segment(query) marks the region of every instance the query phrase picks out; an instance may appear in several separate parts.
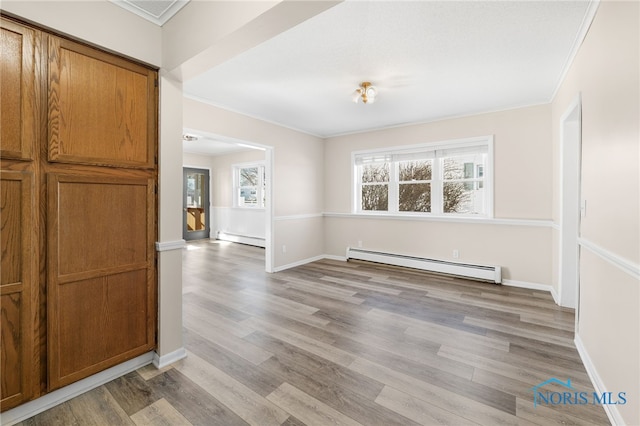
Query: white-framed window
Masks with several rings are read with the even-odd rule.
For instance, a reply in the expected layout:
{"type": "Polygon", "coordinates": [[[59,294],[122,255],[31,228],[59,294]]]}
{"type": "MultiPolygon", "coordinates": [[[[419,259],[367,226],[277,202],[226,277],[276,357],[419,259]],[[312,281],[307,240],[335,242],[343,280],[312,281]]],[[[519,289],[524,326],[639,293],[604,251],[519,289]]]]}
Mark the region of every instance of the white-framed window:
{"type": "Polygon", "coordinates": [[[354,184],[353,189],[353,209],[355,213],[369,213],[397,215],[454,216],[493,217],[493,136],[474,138],[377,150],[353,152],[352,159],[354,184]]]}
{"type": "Polygon", "coordinates": [[[258,163],[249,163],[237,164],[233,166],[234,184],[234,207],[259,208],[265,208],[266,189],[265,168],[263,161],[258,163]]]}

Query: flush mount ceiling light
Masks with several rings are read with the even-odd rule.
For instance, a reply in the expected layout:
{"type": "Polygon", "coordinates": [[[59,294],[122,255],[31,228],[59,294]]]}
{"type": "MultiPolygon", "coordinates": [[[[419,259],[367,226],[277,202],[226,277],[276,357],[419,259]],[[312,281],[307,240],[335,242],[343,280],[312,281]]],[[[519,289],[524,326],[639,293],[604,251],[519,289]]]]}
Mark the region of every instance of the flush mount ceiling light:
{"type": "Polygon", "coordinates": [[[374,102],[377,95],[377,89],[369,82],[362,82],[358,88],[357,88],[353,94],[353,101],[358,104],[361,100],[365,104],[369,103],[370,104],[374,102]]]}

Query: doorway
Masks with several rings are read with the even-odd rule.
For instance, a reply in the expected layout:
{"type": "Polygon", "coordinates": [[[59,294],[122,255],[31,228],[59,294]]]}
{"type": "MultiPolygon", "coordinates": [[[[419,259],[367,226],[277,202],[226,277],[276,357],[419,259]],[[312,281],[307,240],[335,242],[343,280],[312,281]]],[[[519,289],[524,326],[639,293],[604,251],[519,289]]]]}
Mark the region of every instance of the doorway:
{"type": "Polygon", "coordinates": [[[209,239],[210,233],[209,171],[208,169],[183,168],[183,240],[188,240],[209,239]]]}
{"type": "Polygon", "coordinates": [[[582,215],[580,190],[581,170],[581,99],[579,95],[569,107],[561,119],[561,198],[560,266],[559,289],[560,305],[576,309],[576,325],[578,314],[577,310],[579,298],[579,241],[581,213],[582,215]]]}

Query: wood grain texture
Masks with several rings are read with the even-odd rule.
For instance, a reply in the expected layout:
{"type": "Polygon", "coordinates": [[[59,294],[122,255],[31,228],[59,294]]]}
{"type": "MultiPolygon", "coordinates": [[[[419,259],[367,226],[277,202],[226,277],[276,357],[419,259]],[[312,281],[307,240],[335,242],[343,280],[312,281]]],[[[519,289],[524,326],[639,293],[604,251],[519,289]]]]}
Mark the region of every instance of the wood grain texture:
{"type": "Polygon", "coordinates": [[[6,19],[2,18],[0,22],[0,157],[24,160],[32,160],[35,151],[38,120],[37,115],[39,111],[39,99],[36,95],[40,77],[36,71],[36,31],[6,19]]]}
{"type": "Polygon", "coordinates": [[[168,401],[191,423],[195,425],[238,426],[244,426],[249,425],[228,407],[216,399],[208,392],[175,369],[171,369],[166,372],[153,378],[148,383],[155,391],[168,401]]]}
{"type": "Polygon", "coordinates": [[[49,385],[52,390],[147,351],[155,345],[154,226],[155,205],[152,179],[130,179],[124,178],[66,175],[51,173],[48,177],[48,304],[47,321],[48,329],[49,385]]]}
{"type": "Polygon", "coordinates": [[[361,426],[361,424],[348,417],[287,383],[284,383],[266,398],[282,407],[306,424],[313,425],[324,425],[322,424],[353,426],[361,426]]]}
{"type": "Polygon", "coordinates": [[[15,406],[29,399],[33,393],[33,384],[35,379],[34,356],[34,312],[36,308],[33,297],[37,290],[37,269],[33,254],[36,250],[36,241],[33,234],[33,223],[35,219],[33,176],[31,172],[4,171],[0,173],[0,246],[1,250],[0,275],[0,398],[0,407],[4,410],[15,406]]]}
{"type": "Polygon", "coordinates": [[[461,425],[466,424],[470,425],[475,423],[456,415],[449,411],[441,409],[429,403],[423,399],[417,398],[388,386],[385,386],[376,399],[375,402],[396,412],[400,415],[404,416],[422,425],[427,425],[442,424],[446,425],[451,424],[461,425]]]}
{"type": "Polygon", "coordinates": [[[252,425],[280,425],[289,416],[284,410],[273,404],[249,388],[190,352],[187,358],[178,362],[175,368],[231,409],[248,423],[252,425]]]}
{"type": "MultiPolygon", "coordinates": [[[[246,425],[265,424],[324,426],[330,424],[392,425],[439,424],[460,425],[609,424],[601,406],[533,406],[532,387],[551,377],[569,377],[579,391],[594,392],[577,352],[568,342],[567,325],[575,321],[572,314],[538,291],[515,289],[362,262],[319,261],[275,274],[265,274],[263,249],[235,244],[201,241],[188,244],[198,250],[183,250],[185,331],[183,335],[188,357],[162,372],[154,372],[148,366],[104,386],[127,414],[162,424],[177,412],[192,424],[246,425]],[[238,349],[241,341],[245,348],[258,348],[270,357],[249,360],[238,349]],[[538,312],[544,320],[540,323],[534,321],[538,312]],[[323,322],[309,322],[305,318],[318,318],[323,322]],[[381,286],[389,286],[389,291],[379,291],[381,286]]],[[[47,413],[41,413],[36,420],[46,419],[47,413]]]]}
{"type": "Polygon", "coordinates": [[[156,211],[157,97],[156,72],[148,67],[53,34],[46,30],[3,14],[0,24],[0,166],[2,172],[2,195],[1,229],[2,261],[0,277],[0,328],[2,334],[0,376],[0,412],[43,394],[63,383],[50,376],[50,361],[60,362],[51,356],[62,344],[68,346],[62,357],[68,370],[82,371],[65,376],[70,382],[152,349],[155,345],[156,313],[156,273],[155,269],[156,211]],[[48,329],[56,306],[49,305],[56,289],[52,284],[67,286],[66,291],[81,282],[96,284],[93,280],[102,280],[84,300],[71,297],[60,304],[63,313],[52,321],[59,334],[48,329]],[[56,211],[48,204],[47,175],[75,177],[75,191],[62,187],[62,208],[56,211]],[[81,143],[55,147],[69,150],[70,156],[50,161],[49,136],[61,134],[58,124],[81,143]],[[49,224],[56,230],[56,242],[62,243],[63,264],[56,264],[57,273],[50,271],[49,224]],[[49,54],[65,59],[65,96],[58,97],[60,79],[53,83],[48,77],[61,75],[59,69],[49,69],[49,54]],[[102,191],[94,185],[101,179],[142,181],[137,189],[124,185],[115,190],[102,191]],[[50,126],[48,100],[61,101],[66,109],[55,116],[56,123],[50,126]],[[101,337],[110,341],[102,345],[75,345],[79,337],[89,335],[97,342],[101,337]],[[49,50],[51,40],[56,40],[63,52],[49,50]],[[86,134],[98,134],[101,141],[85,139],[86,134]],[[124,201],[133,209],[122,215],[124,201]],[[85,315],[73,319],[70,313],[81,313],[85,315]],[[95,363],[101,356],[110,359],[95,363]],[[124,158],[119,165],[113,158],[124,158]]]}
{"type": "Polygon", "coordinates": [[[191,424],[185,417],[163,398],[162,398],[131,416],[131,418],[136,425],[143,426],[149,425],[164,426],[169,426],[180,425],[189,426],[191,424]]]}
{"type": "Polygon", "coordinates": [[[154,163],[156,132],[153,125],[156,108],[155,72],[142,66],[65,39],[49,37],[49,160],[56,162],[100,165],[109,166],[153,168],[154,163]]]}

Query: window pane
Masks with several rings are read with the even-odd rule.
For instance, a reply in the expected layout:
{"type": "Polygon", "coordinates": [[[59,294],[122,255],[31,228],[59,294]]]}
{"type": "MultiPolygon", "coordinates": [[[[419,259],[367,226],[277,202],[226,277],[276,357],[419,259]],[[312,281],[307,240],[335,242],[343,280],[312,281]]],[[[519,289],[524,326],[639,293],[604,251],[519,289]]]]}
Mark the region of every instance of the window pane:
{"type": "MultiPolygon", "coordinates": [[[[443,185],[443,209],[444,213],[484,214],[485,189],[481,187],[472,185],[468,187],[469,182],[445,182],[443,185]]],[[[479,182],[471,182],[474,184],[479,182]]]]}
{"type": "Polygon", "coordinates": [[[366,185],[362,187],[362,210],[379,211],[388,211],[388,185],[366,185]]]}
{"type": "Polygon", "coordinates": [[[254,186],[258,185],[258,167],[252,167],[250,168],[244,168],[240,169],[240,186],[254,186]]]}
{"type": "Polygon", "coordinates": [[[432,180],[432,160],[423,160],[419,161],[415,161],[399,162],[399,181],[425,180],[432,180]]]}
{"type": "Polygon", "coordinates": [[[420,183],[418,184],[399,184],[399,211],[412,212],[431,212],[431,183],[420,183]]]}
{"type": "Polygon", "coordinates": [[[472,179],[477,178],[482,178],[484,173],[484,163],[486,154],[474,154],[462,156],[443,158],[443,176],[444,180],[472,179]]]}
{"type": "Polygon", "coordinates": [[[250,187],[246,188],[240,188],[240,205],[253,205],[257,204],[257,192],[256,188],[253,188],[250,187]]]}
{"type": "Polygon", "coordinates": [[[443,184],[443,213],[449,213],[476,214],[484,214],[485,195],[484,184],[484,166],[486,154],[478,153],[445,158],[443,160],[443,177],[445,182],[443,184]],[[447,182],[447,181],[457,180],[457,182],[447,182]]]}
{"type": "Polygon", "coordinates": [[[389,182],[389,163],[376,163],[372,164],[362,165],[362,183],[389,182]]]}

